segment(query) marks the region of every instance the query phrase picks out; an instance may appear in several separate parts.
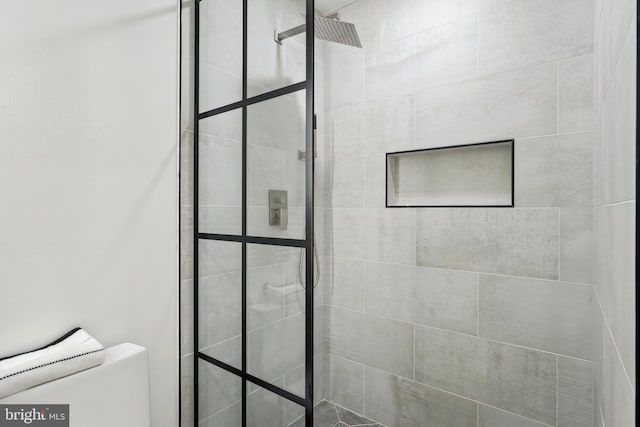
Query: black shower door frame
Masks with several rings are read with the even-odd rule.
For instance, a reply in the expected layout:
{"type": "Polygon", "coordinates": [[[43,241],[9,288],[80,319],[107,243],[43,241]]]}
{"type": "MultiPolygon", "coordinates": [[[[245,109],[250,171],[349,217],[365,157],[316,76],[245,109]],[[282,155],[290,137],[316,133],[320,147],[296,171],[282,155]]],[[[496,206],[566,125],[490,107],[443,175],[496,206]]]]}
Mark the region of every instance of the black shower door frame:
{"type": "Polygon", "coordinates": [[[242,382],[242,427],[247,426],[247,381],[252,383],[305,408],[305,427],[313,427],[313,388],[314,368],[313,364],[314,318],[314,305],[313,284],[314,275],[313,266],[314,249],[313,245],[314,221],[314,142],[313,134],[314,120],[314,0],[306,0],[306,77],[304,81],[252,97],[247,96],[248,0],[241,0],[243,5],[243,37],[242,100],[231,104],[199,113],[200,13],[200,0],[194,3],[194,87],[193,100],[194,122],[194,138],[193,159],[194,163],[193,263],[194,345],[193,349],[194,359],[193,371],[194,379],[194,423],[198,424],[199,390],[198,361],[205,361],[241,378],[242,382]],[[303,90],[305,91],[305,145],[306,151],[305,174],[305,239],[291,239],[251,236],[247,234],[247,108],[251,105],[303,90]],[[304,398],[250,374],[247,369],[247,244],[270,245],[305,249],[305,283],[310,285],[305,287],[305,394],[304,398]],[[238,235],[201,233],[199,229],[199,121],[210,117],[241,108],[242,115],[242,234],[238,235]],[[211,240],[241,243],[242,252],[241,313],[242,337],[241,341],[242,353],[241,370],[199,351],[199,307],[198,303],[199,261],[199,242],[203,240],[211,240]]]}

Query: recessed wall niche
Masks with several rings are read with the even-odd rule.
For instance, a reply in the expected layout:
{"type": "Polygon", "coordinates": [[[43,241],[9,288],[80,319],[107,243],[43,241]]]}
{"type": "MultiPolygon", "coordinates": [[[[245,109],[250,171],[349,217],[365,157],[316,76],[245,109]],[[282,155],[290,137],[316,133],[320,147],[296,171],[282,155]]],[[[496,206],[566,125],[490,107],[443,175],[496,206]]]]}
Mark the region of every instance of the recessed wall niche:
{"type": "Polygon", "coordinates": [[[513,207],[514,173],[514,140],[497,141],[390,153],[386,154],[386,207],[513,207]]]}

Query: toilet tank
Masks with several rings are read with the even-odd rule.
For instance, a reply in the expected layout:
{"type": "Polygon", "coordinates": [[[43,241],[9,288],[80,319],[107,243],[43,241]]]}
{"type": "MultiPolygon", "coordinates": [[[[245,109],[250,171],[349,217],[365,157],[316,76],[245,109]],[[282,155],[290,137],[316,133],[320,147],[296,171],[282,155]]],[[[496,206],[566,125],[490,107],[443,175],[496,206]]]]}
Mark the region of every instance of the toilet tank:
{"type": "Polygon", "coordinates": [[[149,401],[149,387],[147,350],[143,347],[128,342],[105,349],[105,361],[102,365],[53,381],[20,392],[0,400],[0,404],[69,404],[69,427],[146,427],[150,426],[149,401]]]}

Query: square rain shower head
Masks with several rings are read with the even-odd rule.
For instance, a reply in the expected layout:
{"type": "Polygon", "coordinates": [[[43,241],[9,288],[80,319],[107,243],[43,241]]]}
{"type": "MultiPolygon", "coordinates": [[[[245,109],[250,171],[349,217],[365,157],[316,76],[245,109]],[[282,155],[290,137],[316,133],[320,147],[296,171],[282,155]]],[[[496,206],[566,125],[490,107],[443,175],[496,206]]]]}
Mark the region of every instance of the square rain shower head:
{"type": "Polygon", "coordinates": [[[315,36],[322,40],[343,44],[359,48],[362,48],[360,40],[354,23],[344,22],[337,19],[315,16],[315,36]]]}

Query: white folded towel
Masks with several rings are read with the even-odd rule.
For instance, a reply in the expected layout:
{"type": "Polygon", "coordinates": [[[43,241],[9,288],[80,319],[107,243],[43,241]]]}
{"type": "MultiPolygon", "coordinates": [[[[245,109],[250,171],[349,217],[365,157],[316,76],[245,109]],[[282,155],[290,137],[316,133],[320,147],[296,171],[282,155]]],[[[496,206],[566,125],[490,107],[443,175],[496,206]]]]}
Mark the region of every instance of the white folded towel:
{"type": "Polygon", "coordinates": [[[16,355],[0,359],[0,398],[7,396],[34,386],[60,378],[99,365],[104,362],[104,347],[94,338],[81,328],[75,328],[45,347],[16,355]]]}

